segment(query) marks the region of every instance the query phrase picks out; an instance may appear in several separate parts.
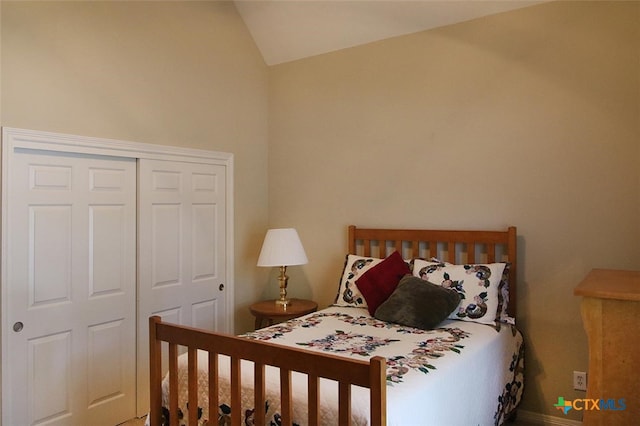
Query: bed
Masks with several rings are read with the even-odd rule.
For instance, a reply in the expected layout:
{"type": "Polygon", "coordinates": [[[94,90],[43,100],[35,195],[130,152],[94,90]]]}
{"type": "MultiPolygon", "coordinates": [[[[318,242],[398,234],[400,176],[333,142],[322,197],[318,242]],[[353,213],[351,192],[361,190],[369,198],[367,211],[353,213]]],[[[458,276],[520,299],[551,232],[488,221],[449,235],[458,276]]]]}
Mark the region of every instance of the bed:
{"type": "Polygon", "coordinates": [[[522,336],[515,326],[517,239],[515,226],[502,231],[370,229],[348,226],[349,242],[335,303],[325,309],[237,337],[162,322],[159,317],[150,317],[151,406],[147,424],[232,425],[328,424],[343,425],[437,425],[500,424],[514,415],[523,391],[524,350],[522,336]],[[168,373],[163,374],[162,358],[168,358],[168,373]],[[394,285],[388,285],[391,276],[400,277],[394,285]]]}

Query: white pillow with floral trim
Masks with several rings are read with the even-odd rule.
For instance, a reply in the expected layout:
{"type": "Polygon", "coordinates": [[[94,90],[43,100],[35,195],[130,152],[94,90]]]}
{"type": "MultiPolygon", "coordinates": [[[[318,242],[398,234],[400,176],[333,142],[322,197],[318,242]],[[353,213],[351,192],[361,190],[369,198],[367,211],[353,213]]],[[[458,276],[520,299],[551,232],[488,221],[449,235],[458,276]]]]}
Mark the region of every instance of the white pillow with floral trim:
{"type": "MultiPolygon", "coordinates": [[[[515,318],[509,315],[508,308],[510,299],[509,288],[509,277],[511,266],[511,262],[505,262],[505,266],[499,286],[498,291],[498,307],[496,320],[508,324],[515,325],[515,318]]],[[[423,261],[420,265],[420,269],[428,265],[432,265],[434,263],[442,263],[448,266],[454,265],[443,261],[432,256],[428,261],[421,258],[412,259],[410,265],[413,274],[414,268],[414,263],[416,259],[419,259],[423,261]]]]}
{"type": "Polygon", "coordinates": [[[355,284],[356,280],[364,274],[367,270],[380,263],[383,259],[371,257],[366,257],[350,254],[345,257],[345,263],[337,296],[334,304],[338,306],[346,306],[367,307],[366,300],[355,284]]]}
{"type": "Polygon", "coordinates": [[[500,286],[506,263],[454,265],[443,263],[435,263],[417,259],[414,262],[413,274],[429,282],[449,288],[455,288],[461,297],[460,303],[448,318],[494,325],[496,325],[498,314],[500,286]]]}

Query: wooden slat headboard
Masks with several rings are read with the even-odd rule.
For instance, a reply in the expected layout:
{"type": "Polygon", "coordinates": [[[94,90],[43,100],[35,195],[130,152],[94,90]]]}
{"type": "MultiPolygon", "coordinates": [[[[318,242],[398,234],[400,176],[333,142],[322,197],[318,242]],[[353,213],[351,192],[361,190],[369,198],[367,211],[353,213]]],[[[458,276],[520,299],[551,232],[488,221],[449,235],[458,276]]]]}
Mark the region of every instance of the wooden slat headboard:
{"type": "Polygon", "coordinates": [[[421,257],[427,259],[434,257],[450,263],[479,263],[510,262],[509,285],[509,298],[508,313],[515,318],[516,314],[517,239],[516,227],[512,226],[503,231],[467,230],[428,230],[359,228],[350,224],[348,231],[349,253],[365,256],[374,256],[383,258],[394,251],[399,251],[404,258],[408,259],[421,257]]]}

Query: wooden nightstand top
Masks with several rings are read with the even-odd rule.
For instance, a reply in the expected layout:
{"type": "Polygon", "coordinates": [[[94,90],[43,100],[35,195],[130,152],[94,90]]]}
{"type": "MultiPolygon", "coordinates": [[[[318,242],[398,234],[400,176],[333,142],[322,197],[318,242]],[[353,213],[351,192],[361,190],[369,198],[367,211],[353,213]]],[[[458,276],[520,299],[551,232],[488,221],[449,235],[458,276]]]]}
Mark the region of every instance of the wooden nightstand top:
{"type": "Polygon", "coordinates": [[[290,303],[286,307],[275,303],[275,300],[271,300],[263,301],[252,304],[249,308],[251,312],[256,318],[255,324],[256,328],[261,328],[263,320],[267,320],[269,325],[273,324],[274,320],[284,320],[298,317],[316,311],[318,307],[317,303],[311,300],[299,299],[290,299],[290,303]]]}
{"type": "Polygon", "coordinates": [[[574,295],[607,299],[625,300],[632,301],[640,301],[640,271],[597,269],[593,269],[585,278],[574,290],[574,295]]]}
{"type": "Polygon", "coordinates": [[[286,306],[280,305],[275,303],[275,300],[270,300],[258,302],[250,306],[250,311],[255,315],[259,315],[267,317],[281,317],[298,316],[307,314],[316,311],[318,306],[317,303],[310,300],[298,299],[290,299],[291,303],[285,307],[286,306]]]}

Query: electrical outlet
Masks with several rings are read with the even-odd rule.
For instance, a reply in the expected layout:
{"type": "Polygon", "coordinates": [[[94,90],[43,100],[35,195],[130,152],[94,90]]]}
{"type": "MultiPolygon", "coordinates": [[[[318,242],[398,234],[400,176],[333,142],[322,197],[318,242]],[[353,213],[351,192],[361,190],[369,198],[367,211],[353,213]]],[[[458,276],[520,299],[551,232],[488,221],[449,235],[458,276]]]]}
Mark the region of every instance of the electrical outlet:
{"type": "Polygon", "coordinates": [[[573,387],[575,390],[586,391],[587,389],[587,374],[586,372],[574,371],[573,374],[573,387]]]}

